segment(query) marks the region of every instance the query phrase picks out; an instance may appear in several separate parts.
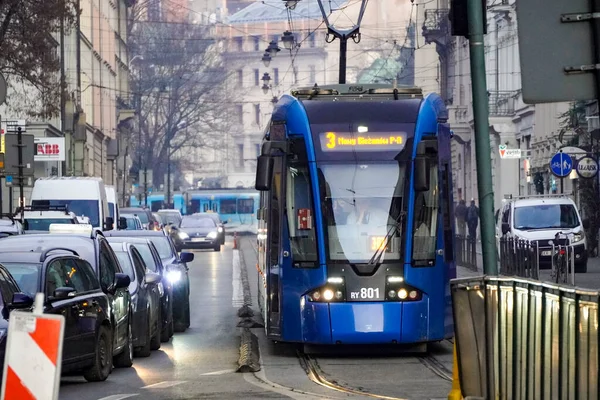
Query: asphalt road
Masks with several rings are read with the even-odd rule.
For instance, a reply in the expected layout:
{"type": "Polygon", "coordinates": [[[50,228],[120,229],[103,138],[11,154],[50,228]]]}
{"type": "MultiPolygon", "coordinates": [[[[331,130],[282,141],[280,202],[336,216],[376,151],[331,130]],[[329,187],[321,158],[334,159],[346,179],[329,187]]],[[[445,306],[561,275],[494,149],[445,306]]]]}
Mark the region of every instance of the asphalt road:
{"type": "Polygon", "coordinates": [[[204,251],[195,252],[195,260],[190,265],[191,295],[191,326],[185,333],[176,333],[169,343],[163,343],[160,349],[147,358],[135,358],[133,367],[128,369],[115,369],[105,382],[89,383],[82,378],[70,377],[62,379],[59,398],[66,400],[118,400],[131,398],[156,399],[261,399],[283,397],[247,381],[243,374],[235,372],[239,355],[239,340],[237,311],[239,306],[233,297],[232,274],[232,246],[230,240],[220,252],[204,251]]]}

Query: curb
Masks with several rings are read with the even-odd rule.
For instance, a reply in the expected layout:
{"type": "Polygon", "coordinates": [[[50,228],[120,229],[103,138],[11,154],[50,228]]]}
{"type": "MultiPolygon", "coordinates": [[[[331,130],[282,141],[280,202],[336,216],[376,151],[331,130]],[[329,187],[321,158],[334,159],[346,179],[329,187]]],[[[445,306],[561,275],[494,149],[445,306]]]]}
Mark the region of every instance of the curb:
{"type": "Polygon", "coordinates": [[[256,372],[260,371],[260,356],[258,340],[257,336],[251,332],[249,328],[244,328],[241,335],[240,346],[240,356],[238,362],[239,367],[236,372],[256,372]]]}

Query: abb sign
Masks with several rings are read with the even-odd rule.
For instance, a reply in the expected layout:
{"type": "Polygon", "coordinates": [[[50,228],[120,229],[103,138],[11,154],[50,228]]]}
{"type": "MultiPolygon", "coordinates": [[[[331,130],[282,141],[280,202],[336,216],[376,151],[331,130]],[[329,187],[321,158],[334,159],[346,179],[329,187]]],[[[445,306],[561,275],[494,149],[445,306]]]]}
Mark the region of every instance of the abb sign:
{"type": "Polygon", "coordinates": [[[65,161],[65,138],[35,138],[35,144],[37,148],[37,153],[34,157],[34,161],[65,161]]]}

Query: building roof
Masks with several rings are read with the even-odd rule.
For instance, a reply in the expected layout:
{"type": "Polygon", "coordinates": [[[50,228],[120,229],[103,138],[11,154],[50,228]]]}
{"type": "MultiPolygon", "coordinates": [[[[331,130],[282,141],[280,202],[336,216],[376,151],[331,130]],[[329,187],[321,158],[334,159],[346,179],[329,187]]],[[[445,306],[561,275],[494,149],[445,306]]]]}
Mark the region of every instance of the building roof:
{"type": "MultiPolygon", "coordinates": [[[[234,24],[256,23],[263,22],[279,22],[288,20],[288,13],[283,0],[266,0],[264,1],[257,1],[227,18],[227,23],[234,24]]],[[[291,11],[292,18],[295,20],[309,19],[322,20],[322,14],[317,0],[300,0],[295,9],[291,11]]],[[[330,13],[330,5],[335,10],[347,3],[349,0],[332,0],[330,1],[323,1],[323,5],[326,15],[330,13]]]]}

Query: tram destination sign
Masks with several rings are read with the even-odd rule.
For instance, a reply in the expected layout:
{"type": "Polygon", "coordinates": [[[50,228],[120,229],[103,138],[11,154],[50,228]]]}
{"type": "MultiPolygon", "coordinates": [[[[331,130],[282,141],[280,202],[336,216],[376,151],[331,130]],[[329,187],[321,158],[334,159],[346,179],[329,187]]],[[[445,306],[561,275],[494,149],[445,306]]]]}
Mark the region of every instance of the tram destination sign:
{"type": "Polygon", "coordinates": [[[319,135],[322,152],[350,152],[354,151],[359,152],[388,151],[400,151],[404,149],[407,134],[402,132],[380,133],[354,133],[324,132],[319,135]]]}

